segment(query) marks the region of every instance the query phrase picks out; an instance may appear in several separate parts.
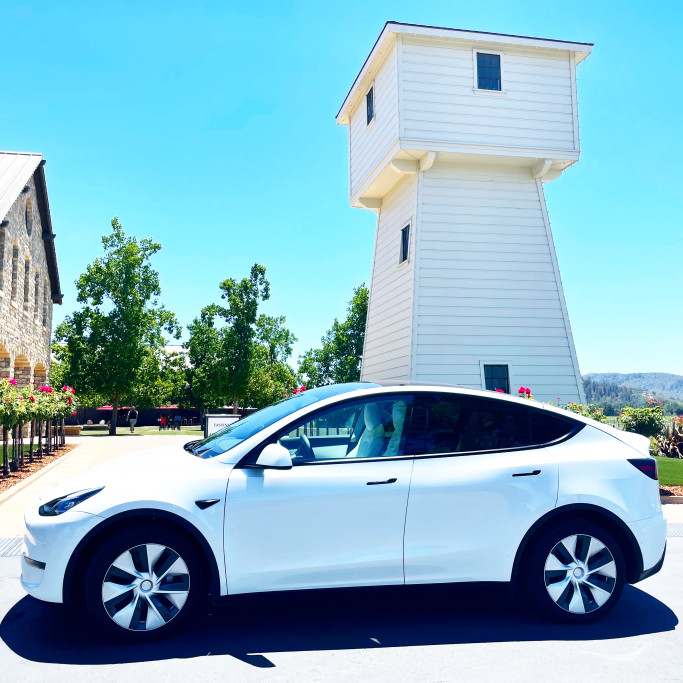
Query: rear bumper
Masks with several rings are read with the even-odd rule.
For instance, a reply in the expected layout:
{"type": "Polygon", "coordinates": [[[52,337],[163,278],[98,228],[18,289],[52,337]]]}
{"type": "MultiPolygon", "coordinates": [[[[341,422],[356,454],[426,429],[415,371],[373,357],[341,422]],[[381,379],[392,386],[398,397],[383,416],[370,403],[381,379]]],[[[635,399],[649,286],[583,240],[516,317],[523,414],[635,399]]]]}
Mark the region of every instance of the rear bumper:
{"type": "Polygon", "coordinates": [[[665,557],[666,551],[666,543],[660,560],[651,568],[643,571],[639,577],[636,582],[641,581],[659,572],[663,565],[665,557]]]}
{"type": "Polygon", "coordinates": [[[647,519],[629,523],[628,526],[636,539],[639,546],[642,558],[642,565],[641,570],[632,583],[640,581],[658,572],[662,568],[666,547],[666,521],[661,511],[656,515],[647,519]]]}

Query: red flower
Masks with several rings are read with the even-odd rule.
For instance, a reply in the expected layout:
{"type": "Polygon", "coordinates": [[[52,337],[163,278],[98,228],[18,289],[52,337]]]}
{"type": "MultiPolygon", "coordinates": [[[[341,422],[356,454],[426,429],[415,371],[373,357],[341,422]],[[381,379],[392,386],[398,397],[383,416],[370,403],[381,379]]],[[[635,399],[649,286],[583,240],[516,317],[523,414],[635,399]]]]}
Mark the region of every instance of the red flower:
{"type": "Polygon", "coordinates": [[[73,416],[77,415],[77,412],[75,411],[74,410],[72,414],[73,416]]]}
{"type": "Polygon", "coordinates": [[[19,395],[18,400],[23,400],[23,398],[24,397],[20,396],[19,395]]]}
{"type": "Polygon", "coordinates": [[[71,405],[72,401],[72,398],[70,397],[68,397],[68,405],[71,405]]]}
{"type": "Polygon", "coordinates": [[[505,392],[501,389],[497,388],[494,390],[498,393],[503,393],[505,392]]]}
{"type": "Polygon", "coordinates": [[[10,384],[15,385],[17,384],[17,380],[15,379],[10,379],[8,380],[10,384]]]}
{"type": "Polygon", "coordinates": [[[520,393],[525,394],[527,391],[527,389],[522,386],[518,389],[518,393],[520,393]]]}
{"type": "Polygon", "coordinates": [[[305,386],[301,386],[299,389],[299,392],[303,392],[306,391],[306,387],[305,386]]]}
{"type": "Polygon", "coordinates": [[[525,390],[526,395],[531,395],[531,390],[528,388],[526,388],[526,392],[525,390]]]}
{"type": "Polygon", "coordinates": [[[32,403],[35,403],[35,397],[32,395],[31,396],[30,394],[29,399],[32,403]]]}

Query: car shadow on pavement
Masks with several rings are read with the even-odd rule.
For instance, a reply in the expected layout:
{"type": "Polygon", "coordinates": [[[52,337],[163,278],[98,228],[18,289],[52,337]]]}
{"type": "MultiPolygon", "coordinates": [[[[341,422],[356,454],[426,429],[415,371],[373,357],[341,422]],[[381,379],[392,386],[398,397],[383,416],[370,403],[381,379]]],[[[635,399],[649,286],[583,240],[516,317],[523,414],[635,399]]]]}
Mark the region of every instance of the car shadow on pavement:
{"type": "Polygon", "coordinates": [[[548,623],[526,608],[522,600],[512,601],[507,589],[495,584],[372,588],[236,596],[176,635],[142,644],[111,641],[92,633],[77,615],[57,606],[50,606],[26,596],[12,607],[0,624],[0,637],[11,650],[25,659],[37,662],[84,665],[141,662],[212,655],[230,655],[253,666],[264,668],[275,666],[266,653],[320,650],[336,650],[475,643],[560,640],[574,641],[612,639],[673,630],[678,623],[677,615],[662,602],[635,587],[626,586],[620,602],[608,616],[597,623],[579,627],[548,623]]]}

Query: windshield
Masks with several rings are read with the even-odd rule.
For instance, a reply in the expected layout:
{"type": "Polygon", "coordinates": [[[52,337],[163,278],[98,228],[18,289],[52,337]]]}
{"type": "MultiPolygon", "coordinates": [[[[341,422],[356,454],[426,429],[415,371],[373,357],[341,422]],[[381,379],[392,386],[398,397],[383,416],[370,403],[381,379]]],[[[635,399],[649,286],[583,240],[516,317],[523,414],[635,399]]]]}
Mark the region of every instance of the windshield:
{"type": "Polygon", "coordinates": [[[365,388],[375,388],[381,385],[364,382],[358,382],[325,386],[299,393],[256,412],[228,426],[205,439],[191,443],[191,451],[200,458],[211,458],[230,450],[252,436],[290,414],[319,401],[338,395],[365,388]]]}

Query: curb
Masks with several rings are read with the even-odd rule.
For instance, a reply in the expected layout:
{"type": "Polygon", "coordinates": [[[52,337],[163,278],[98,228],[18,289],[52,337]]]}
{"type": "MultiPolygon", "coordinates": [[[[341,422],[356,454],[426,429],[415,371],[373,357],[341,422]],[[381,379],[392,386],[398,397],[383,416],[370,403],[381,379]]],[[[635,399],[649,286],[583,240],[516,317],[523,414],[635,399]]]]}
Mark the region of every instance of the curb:
{"type": "Polygon", "coordinates": [[[683,504],[683,496],[660,496],[661,504],[683,504]]]}
{"type": "Polygon", "coordinates": [[[78,444],[76,444],[76,448],[73,449],[68,453],[42,468],[33,474],[12,487],[8,490],[0,494],[0,506],[15,495],[19,493],[42,476],[50,471],[50,470],[66,460],[77,450],[78,444]]]}

